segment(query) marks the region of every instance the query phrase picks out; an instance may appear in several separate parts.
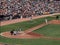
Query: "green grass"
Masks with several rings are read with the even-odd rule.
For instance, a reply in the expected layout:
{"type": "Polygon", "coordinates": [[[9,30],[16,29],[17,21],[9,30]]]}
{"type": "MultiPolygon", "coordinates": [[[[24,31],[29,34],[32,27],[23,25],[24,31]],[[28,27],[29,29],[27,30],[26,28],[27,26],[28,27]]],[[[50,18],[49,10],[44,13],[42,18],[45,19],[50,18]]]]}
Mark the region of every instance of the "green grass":
{"type": "MultiPolygon", "coordinates": [[[[45,19],[44,21],[45,18],[40,18],[38,19],[34,19],[36,20],[22,22],[14,24],[12,24],[0,27],[0,32],[9,31],[13,29],[15,30],[19,30],[20,27],[22,30],[30,29],[29,28],[36,26],[45,22],[45,19]]],[[[48,21],[56,18],[50,17],[45,17],[49,20],[48,21]]]]}
{"type": "Polygon", "coordinates": [[[35,32],[41,34],[43,34],[45,36],[57,37],[60,37],[60,24],[52,24],[48,25],[34,31],[35,32]]]}
{"type": "Polygon", "coordinates": [[[16,44],[25,45],[60,45],[60,40],[55,40],[43,39],[44,38],[38,39],[12,39],[1,37],[0,38],[1,38],[0,41],[4,43],[12,44],[16,44]]]}
{"type": "MultiPolygon", "coordinates": [[[[6,43],[14,45],[16,44],[23,45],[60,45],[60,40],[55,40],[43,39],[44,38],[38,39],[13,39],[7,38],[0,36],[0,42],[6,43]]],[[[30,28],[36,26],[45,22],[45,19],[44,21],[45,18],[40,18],[42,19],[38,18],[40,19],[34,19],[36,20],[22,22],[14,24],[4,26],[0,27],[0,32],[9,31],[13,29],[17,30],[18,27],[22,29],[23,30],[29,29],[30,28]]],[[[45,17],[49,20],[48,21],[56,18],[54,17],[45,17]]]]}

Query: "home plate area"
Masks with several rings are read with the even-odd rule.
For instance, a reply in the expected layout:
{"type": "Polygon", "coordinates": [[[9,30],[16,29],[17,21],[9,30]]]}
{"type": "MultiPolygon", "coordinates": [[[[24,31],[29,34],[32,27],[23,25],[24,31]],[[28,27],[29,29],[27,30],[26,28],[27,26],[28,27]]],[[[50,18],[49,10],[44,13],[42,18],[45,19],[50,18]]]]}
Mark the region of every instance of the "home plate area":
{"type": "Polygon", "coordinates": [[[39,34],[37,34],[32,32],[28,33],[22,32],[15,35],[11,35],[10,32],[4,32],[0,34],[2,35],[1,36],[7,37],[10,38],[16,38],[25,39],[29,39],[27,38],[31,39],[34,38],[32,39],[36,38],[39,38],[43,35],[39,34]]]}

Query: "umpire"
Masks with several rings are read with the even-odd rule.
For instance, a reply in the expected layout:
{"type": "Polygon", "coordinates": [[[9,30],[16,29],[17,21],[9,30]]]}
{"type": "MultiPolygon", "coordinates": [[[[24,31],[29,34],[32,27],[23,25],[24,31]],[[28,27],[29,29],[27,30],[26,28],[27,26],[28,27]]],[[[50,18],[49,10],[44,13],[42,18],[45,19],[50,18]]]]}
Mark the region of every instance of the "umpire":
{"type": "Polygon", "coordinates": [[[10,31],[10,34],[13,35],[14,34],[14,30],[10,31]]]}

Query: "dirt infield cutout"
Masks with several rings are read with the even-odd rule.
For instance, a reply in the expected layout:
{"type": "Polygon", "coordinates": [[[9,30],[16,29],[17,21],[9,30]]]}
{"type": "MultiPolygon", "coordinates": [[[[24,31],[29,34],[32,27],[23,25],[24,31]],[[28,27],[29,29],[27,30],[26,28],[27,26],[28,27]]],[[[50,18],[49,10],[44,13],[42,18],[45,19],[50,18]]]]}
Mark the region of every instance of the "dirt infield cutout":
{"type": "Polygon", "coordinates": [[[30,32],[32,33],[26,33],[28,34],[24,33],[15,35],[12,35],[8,32],[4,32],[0,34],[2,35],[2,36],[10,38],[16,38],[27,39],[33,39],[31,38],[35,39],[33,38],[39,38],[41,35],[42,37],[42,35],[34,33],[30,32]]]}
{"type": "MultiPolygon", "coordinates": [[[[20,35],[20,33],[16,35],[11,35],[10,32],[4,32],[0,34],[2,36],[9,38],[16,38],[25,39],[29,39],[42,38],[51,39],[55,39],[60,40],[60,38],[47,37],[43,36],[45,35],[39,34],[32,32],[33,31],[46,25],[45,23],[43,24],[41,24],[36,27],[32,28],[28,30],[24,31],[24,33],[21,33],[20,35]]],[[[51,20],[53,21],[49,21],[48,24],[60,24],[60,20],[51,20]]]]}

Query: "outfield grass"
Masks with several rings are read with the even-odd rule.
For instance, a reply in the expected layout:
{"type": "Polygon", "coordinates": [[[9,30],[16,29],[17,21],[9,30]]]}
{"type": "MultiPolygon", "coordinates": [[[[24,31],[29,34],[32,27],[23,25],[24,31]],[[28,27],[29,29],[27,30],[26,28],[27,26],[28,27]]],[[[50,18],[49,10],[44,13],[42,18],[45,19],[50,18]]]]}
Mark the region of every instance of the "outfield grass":
{"type": "Polygon", "coordinates": [[[35,32],[41,34],[45,35],[43,36],[55,37],[60,37],[60,24],[50,24],[48,25],[43,27],[34,31],[35,32]]]}
{"type": "MultiPolygon", "coordinates": [[[[40,38],[41,39],[12,39],[0,36],[0,42],[12,44],[16,45],[14,44],[25,45],[60,45],[60,40],[52,40],[40,38]]],[[[25,30],[38,25],[46,21],[43,20],[46,18],[40,18],[42,19],[31,20],[33,21],[22,22],[14,24],[4,26],[0,27],[0,32],[9,31],[13,29],[17,29],[19,27],[23,29],[21,30],[25,30]]],[[[45,17],[49,20],[55,19],[55,17],[45,17]]],[[[40,34],[40,29],[39,32],[40,34]]],[[[45,26],[45,28],[46,28],[46,27],[45,26]]],[[[51,30],[51,32],[52,32],[52,31],[51,30]]]]}

